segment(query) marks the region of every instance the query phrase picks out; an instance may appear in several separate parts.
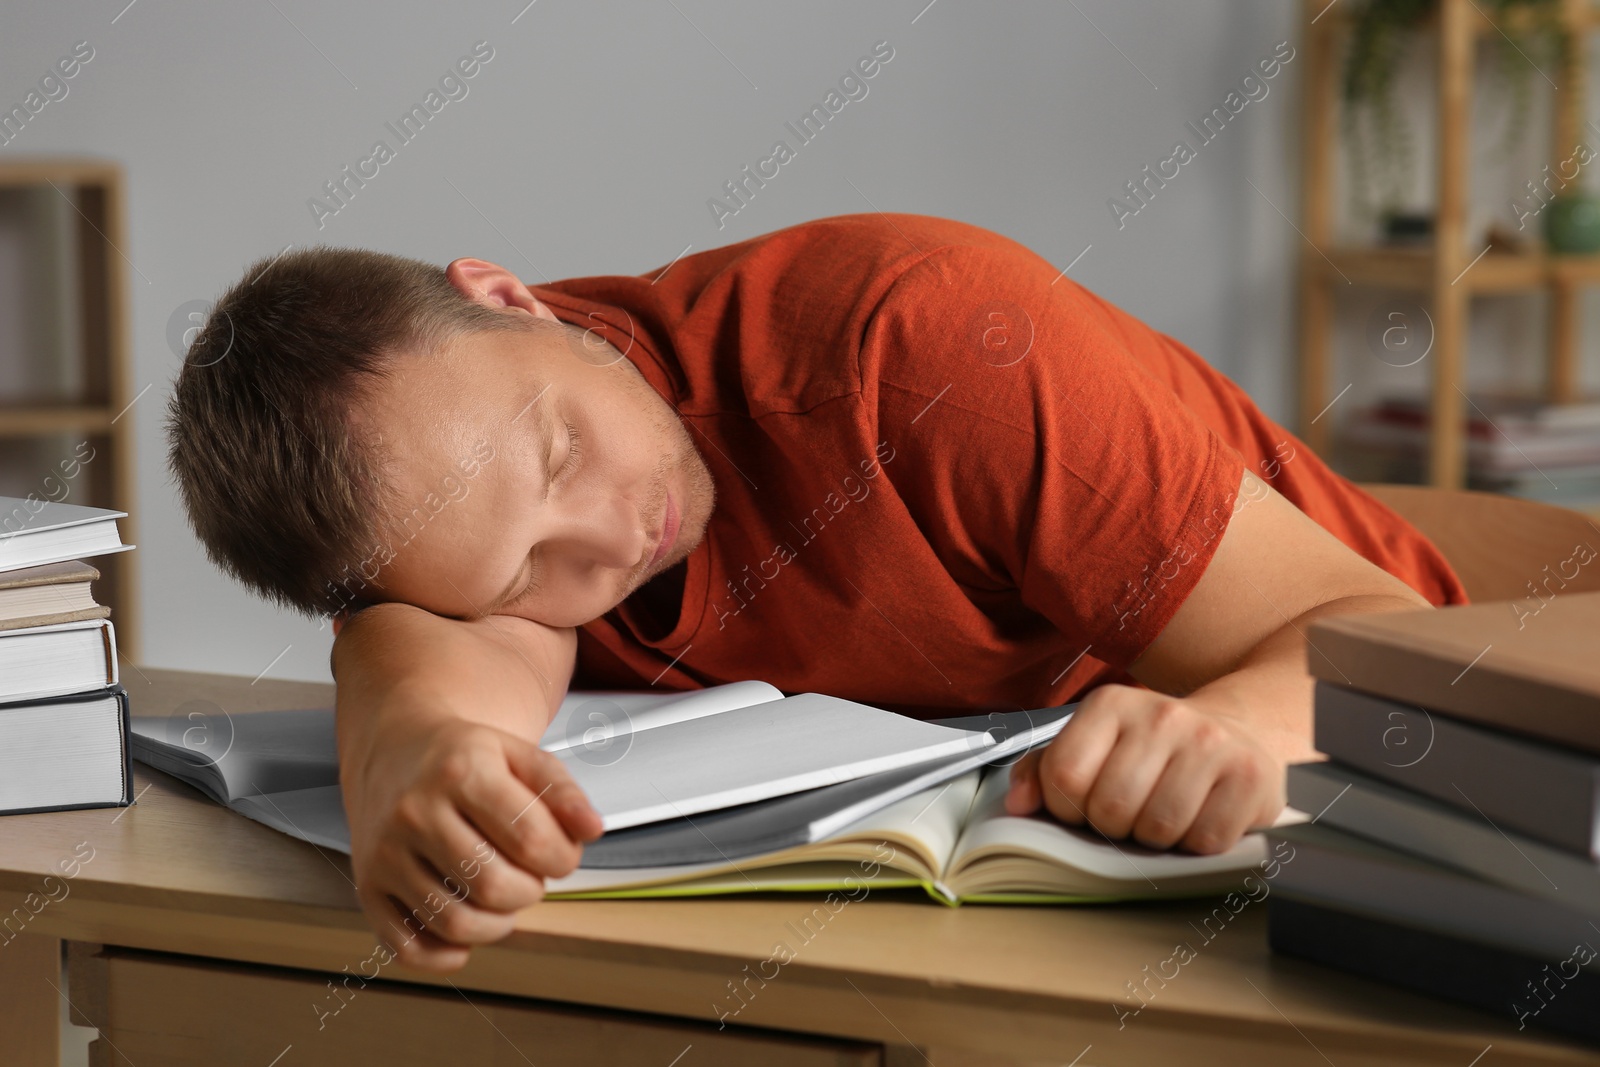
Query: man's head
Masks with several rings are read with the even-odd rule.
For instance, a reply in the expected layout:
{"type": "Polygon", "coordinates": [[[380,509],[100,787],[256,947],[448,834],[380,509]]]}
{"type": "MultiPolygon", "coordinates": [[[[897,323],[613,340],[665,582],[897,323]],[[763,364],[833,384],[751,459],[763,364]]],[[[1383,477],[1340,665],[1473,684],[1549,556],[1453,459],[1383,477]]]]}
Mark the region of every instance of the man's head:
{"type": "Polygon", "coordinates": [[[715,500],[711,476],[677,414],[624,355],[593,332],[562,323],[509,271],[478,259],[458,259],[444,270],[416,261],[360,250],[315,248],[257,262],[218,302],[187,354],[169,409],[170,460],[191,522],[212,559],[257,592],[307,613],[328,614],[369,603],[400,600],[446,616],[514,614],[556,626],[577,625],[600,616],[646,581],[684,559],[703,536],[715,500]]]}

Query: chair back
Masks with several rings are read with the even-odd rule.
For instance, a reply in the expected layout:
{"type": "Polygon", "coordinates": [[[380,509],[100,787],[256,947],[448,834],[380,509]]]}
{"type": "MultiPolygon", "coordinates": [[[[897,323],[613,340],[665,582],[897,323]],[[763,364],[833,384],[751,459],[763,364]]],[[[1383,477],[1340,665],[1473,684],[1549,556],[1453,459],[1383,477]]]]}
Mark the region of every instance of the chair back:
{"type": "Polygon", "coordinates": [[[1414,485],[1366,484],[1359,486],[1407,520],[1435,544],[1455,570],[1473,601],[1512,601],[1536,595],[1544,597],[1561,592],[1600,591],[1600,524],[1581,512],[1514,497],[1476,491],[1444,489],[1414,485]]]}

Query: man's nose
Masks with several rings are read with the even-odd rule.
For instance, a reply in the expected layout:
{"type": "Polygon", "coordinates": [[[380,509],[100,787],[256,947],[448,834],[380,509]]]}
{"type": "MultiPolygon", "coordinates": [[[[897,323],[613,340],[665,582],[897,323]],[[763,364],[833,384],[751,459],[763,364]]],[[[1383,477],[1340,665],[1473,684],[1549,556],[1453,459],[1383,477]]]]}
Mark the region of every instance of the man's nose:
{"type": "Polygon", "coordinates": [[[655,531],[646,529],[633,502],[615,496],[604,498],[592,497],[584,501],[574,501],[574,506],[566,521],[569,547],[579,556],[595,566],[625,570],[635,568],[653,548],[652,539],[655,531]]]}

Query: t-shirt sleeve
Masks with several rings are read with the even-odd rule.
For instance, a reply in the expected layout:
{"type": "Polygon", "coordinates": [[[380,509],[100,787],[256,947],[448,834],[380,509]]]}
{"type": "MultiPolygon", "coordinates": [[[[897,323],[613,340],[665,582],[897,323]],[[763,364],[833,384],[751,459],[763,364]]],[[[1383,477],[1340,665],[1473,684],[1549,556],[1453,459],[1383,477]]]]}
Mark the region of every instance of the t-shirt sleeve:
{"type": "Polygon", "coordinates": [[[1147,368],[1159,335],[1077,285],[1024,246],[1002,239],[994,245],[952,245],[930,251],[899,277],[869,323],[861,350],[864,381],[876,370],[878,434],[900,453],[891,472],[896,491],[944,566],[994,618],[996,627],[1026,625],[1020,614],[1037,613],[1062,632],[1073,651],[1083,649],[1112,667],[1125,668],[1156,638],[1200,579],[1232,515],[1244,460],[1147,368]]]}

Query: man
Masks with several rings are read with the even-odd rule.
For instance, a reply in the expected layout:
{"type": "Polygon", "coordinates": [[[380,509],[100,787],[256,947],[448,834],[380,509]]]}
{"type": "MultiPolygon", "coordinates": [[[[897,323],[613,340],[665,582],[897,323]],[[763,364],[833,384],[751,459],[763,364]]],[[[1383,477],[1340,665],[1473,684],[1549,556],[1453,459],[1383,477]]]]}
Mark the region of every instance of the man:
{"type": "Polygon", "coordinates": [[[599,818],[537,741],[568,686],[689,688],[752,677],[926,716],[1082,702],[1078,715],[1043,754],[1018,763],[1007,805],[1156,846],[1218,852],[1282,810],[1284,762],[1310,755],[1306,623],[1335,612],[1404,610],[1465,600],[1455,575],[1421,534],[1329,469],[1191,351],[1089,293],[1018,243],[966,224],[918,216],[870,214],[825,219],[687,257],[645,275],[574,279],[530,287],[505,268],[473,258],[438,267],[355,250],[308,249],[256,264],[220,301],[189,354],[171,405],[171,459],[194,527],[213,559],[255,590],[300,610],[338,617],[333,651],[341,766],[360,899],[372,925],[409,966],[454,969],[473,945],[497,939],[599,832],[599,818]]]}

